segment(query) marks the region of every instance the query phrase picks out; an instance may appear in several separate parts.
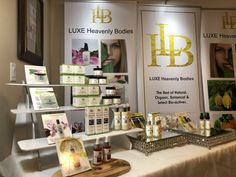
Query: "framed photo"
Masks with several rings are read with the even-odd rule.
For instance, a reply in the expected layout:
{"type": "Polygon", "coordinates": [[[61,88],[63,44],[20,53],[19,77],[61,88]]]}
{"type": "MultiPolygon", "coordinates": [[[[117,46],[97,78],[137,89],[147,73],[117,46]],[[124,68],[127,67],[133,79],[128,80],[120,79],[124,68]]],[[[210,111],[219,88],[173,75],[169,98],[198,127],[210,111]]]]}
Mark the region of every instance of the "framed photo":
{"type": "Polygon", "coordinates": [[[34,65],[43,65],[43,0],[18,0],[18,33],[17,54],[19,59],[34,65]]]}

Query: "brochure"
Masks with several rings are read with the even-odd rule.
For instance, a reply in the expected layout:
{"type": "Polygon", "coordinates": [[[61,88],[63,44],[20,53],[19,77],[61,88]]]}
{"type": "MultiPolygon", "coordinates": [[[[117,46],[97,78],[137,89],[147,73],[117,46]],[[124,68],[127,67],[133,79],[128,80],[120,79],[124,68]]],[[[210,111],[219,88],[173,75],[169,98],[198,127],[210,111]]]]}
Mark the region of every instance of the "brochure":
{"type": "Polygon", "coordinates": [[[26,83],[29,84],[49,84],[48,78],[46,70],[46,67],[44,66],[27,65],[25,65],[25,66],[25,71],[26,83]]]}
{"type": "Polygon", "coordinates": [[[34,110],[38,110],[53,109],[58,109],[59,107],[52,87],[47,87],[49,88],[29,88],[34,110]]]}
{"type": "Polygon", "coordinates": [[[62,174],[64,177],[74,175],[91,169],[91,166],[88,159],[87,154],[84,147],[82,140],[79,137],[78,139],[74,138],[64,138],[66,139],[61,139],[56,142],[56,144],[57,152],[60,164],[60,166],[62,174]]]}
{"type": "Polygon", "coordinates": [[[66,115],[66,113],[58,113],[54,114],[42,114],[42,119],[44,131],[48,141],[48,144],[54,144],[58,139],[68,137],[72,137],[71,129],[70,129],[66,115]]]}

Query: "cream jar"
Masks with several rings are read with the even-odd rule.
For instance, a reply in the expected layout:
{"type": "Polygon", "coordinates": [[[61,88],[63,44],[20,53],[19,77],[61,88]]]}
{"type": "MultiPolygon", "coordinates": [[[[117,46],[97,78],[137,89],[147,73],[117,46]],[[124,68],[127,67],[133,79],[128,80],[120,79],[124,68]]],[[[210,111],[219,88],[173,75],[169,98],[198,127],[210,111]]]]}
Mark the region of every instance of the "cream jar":
{"type": "Polygon", "coordinates": [[[106,87],[106,95],[108,96],[117,94],[116,93],[116,88],[114,87],[106,87]]]}
{"type": "Polygon", "coordinates": [[[98,84],[98,77],[94,76],[90,76],[88,77],[89,79],[89,84],[98,84]]]}
{"type": "Polygon", "coordinates": [[[121,100],[120,96],[113,96],[112,101],[113,99],[113,104],[121,104],[121,100]]]}
{"type": "Polygon", "coordinates": [[[98,68],[94,68],[93,70],[93,74],[96,76],[102,76],[103,74],[102,68],[96,67],[98,68]]]}
{"type": "Polygon", "coordinates": [[[107,82],[107,77],[105,76],[100,76],[99,79],[99,84],[106,84],[107,82]]]}
{"type": "Polygon", "coordinates": [[[113,102],[113,97],[106,96],[102,96],[102,100],[104,105],[111,105],[113,102]]]}

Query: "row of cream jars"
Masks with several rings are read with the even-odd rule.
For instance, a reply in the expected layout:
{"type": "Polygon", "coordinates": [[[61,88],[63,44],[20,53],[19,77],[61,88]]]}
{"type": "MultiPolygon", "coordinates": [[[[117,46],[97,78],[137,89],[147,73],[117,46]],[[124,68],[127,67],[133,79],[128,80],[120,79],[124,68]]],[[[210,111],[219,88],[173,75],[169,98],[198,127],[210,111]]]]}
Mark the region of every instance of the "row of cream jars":
{"type": "Polygon", "coordinates": [[[102,101],[104,105],[121,104],[121,101],[120,96],[102,96],[102,101]]]}
{"type": "Polygon", "coordinates": [[[107,82],[107,77],[105,76],[87,76],[89,80],[89,84],[93,85],[100,84],[106,84],[107,82]]]}

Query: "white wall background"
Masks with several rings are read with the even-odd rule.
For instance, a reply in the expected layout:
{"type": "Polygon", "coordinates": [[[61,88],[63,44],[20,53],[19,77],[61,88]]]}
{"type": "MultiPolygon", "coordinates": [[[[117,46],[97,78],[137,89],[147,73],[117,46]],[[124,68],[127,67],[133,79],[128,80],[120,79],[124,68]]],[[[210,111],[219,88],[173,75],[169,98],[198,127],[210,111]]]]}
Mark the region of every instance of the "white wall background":
{"type": "MultiPolygon", "coordinates": [[[[9,63],[14,61],[17,65],[17,82],[21,82],[24,78],[24,73],[23,66],[25,63],[17,59],[17,0],[0,0],[0,57],[1,61],[0,68],[0,149],[1,147],[0,156],[0,160],[2,160],[8,156],[11,152],[11,150],[14,132],[16,130],[15,121],[15,115],[10,114],[10,109],[14,109],[22,98],[23,89],[5,85],[9,80],[9,63]]],[[[44,64],[48,68],[50,83],[59,83],[59,74],[58,74],[59,65],[64,59],[64,5],[64,0],[44,0],[44,35],[44,64]]],[[[168,0],[166,5],[175,6],[196,6],[206,8],[236,8],[236,0],[230,0],[225,1],[219,0],[168,0]]],[[[55,90],[59,103],[63,103],[63,90],[59,88],[55,90]]],[[[154,3],[164,5],[165,1],[156,0],[156,1],[139,0],[138,3],[154,3]]],[[[16,125],[21,126],[24,128],[24,125],[16,125]]]]}

